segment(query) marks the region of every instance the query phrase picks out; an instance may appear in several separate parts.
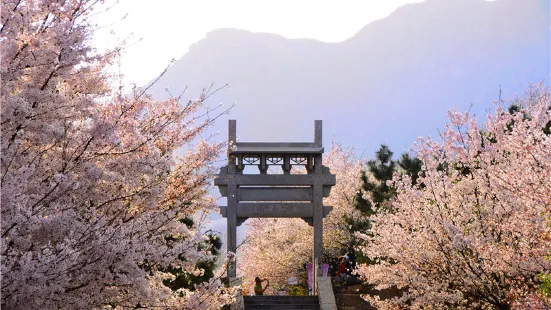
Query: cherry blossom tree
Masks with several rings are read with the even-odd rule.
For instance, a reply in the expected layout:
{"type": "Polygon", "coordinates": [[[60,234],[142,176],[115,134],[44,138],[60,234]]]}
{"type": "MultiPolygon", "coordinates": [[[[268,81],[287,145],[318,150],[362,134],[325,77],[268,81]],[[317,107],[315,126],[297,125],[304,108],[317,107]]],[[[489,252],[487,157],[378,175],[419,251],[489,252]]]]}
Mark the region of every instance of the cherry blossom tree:
{"type": "Polygon", "coordinates": [[[549,90],[536,87],[514,101],[520,110],[512,114],[497,104],[495,114],[487,115],[485,125],[481,126],[467,113],[449,112],[449,122],[440,142],[425,137],[416,143],[416,152],[424,164],[418,180],[423,186],[413,185],[408,175],[396,175],[392,184],[397,189],[397,197],[392,201],[392,211],[376,215],[372,233],[375,237],[363,250],[382,259],[375,265],[363,265],[359,271],[362,277],[380,289],[396,287],[404,292],[402,296],[383,301],[366,296],[382,308],[401,307],[430,309],[489,308],[501,309],[546,307],[550,301],[537,293],[540,275],[551,268],[550,262],[546,258],[551,248],[551,234],[548,222],[551,210],[551,138],[548,133],[551,119],[549,90]]]}
{"type": "MultiPolygon", "coordinates": [[[[310,263],[313,249],[313,230],[306,222],[299,218],[280,219],[252,218],[246,222],[249,229],[245,242],[239,247],[237,255],[238,272],[243,276],[243,283],[251,293],[255,276],[270,278],[270,289],[286,286],[288,277],[297,277],[305,280],[307,271],[304,267],[304,263],[310,263]]],[[[331,173],[336,175],[337,183],[332,189],[330,196],[324,199],[324,205],[333,206],[331,213],[324,219],[323,230],[324,257],[335,257],[342,254],[341,250],[346,250],[354,237],[344,219],[344,215],[351,217],[362,215],[353,207],[353,199],[360,186],[360,176],[363,163],[355,157],[353,148],[345,148],[338,144],[333,144],[330,151],[322,157],[324,165],[330,168],[331,173]]]]}
{"type": "Polygon", "coordinates": [[[1,3],[0,47],[1,59],[1,237],[2,309],[66,309],[140,307],[158,306],[197,309],[217,309],[233,300],[233,289],[224,288],[221,282],[222,269],[209,281],[190,289],[170,290],[162,281],[175,276],[159,270],[177,266],[190,273],[201,274],[202,270],[196,268],[198,261],[212,259],[209,249],[201,245],[209,238],[200,232],[200,222],[188,227],[178,220],[185,218],[198,219],[197,213],[213,206],[214,200],[206,194],[215,170],[209,167],[219,154],[222,145],[198,138],[223,111],[208,107],[205,102],[211,92],[207,90],[198,98],[183,104],[176,98],[156,102],[140,88],[127,96],[111,88],[115,78],[107,71],[119,49],[100,53],[88,44],[94,29],[89,22],[89,14],[98,1],[92,0],[59,1],[51,0],[6,0],[1,3]],[[174,152],[183,147],[188,151],[180,156],[174,152]]]}

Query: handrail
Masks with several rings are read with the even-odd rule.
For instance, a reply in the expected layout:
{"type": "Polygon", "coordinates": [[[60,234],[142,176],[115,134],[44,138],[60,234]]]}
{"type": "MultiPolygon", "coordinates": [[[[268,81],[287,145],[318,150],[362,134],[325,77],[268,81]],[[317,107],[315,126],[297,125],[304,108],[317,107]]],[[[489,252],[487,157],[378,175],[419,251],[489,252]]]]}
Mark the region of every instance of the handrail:
{"type": "Polygon", "coordinates": [[[318,299],[319,297],[320,309],[323,310],[337,310],[336,301],[331,281],[331,277],[318,277],[317,280],[317,286],[316,284],[318,299]]]}

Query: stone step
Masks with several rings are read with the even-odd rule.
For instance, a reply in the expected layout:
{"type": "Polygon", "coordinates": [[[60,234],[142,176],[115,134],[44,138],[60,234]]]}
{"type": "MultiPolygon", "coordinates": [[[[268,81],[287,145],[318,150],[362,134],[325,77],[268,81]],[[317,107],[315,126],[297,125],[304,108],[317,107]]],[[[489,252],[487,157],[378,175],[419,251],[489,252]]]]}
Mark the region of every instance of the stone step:
{"type": "Polygon", "coordinates": [[[282,300],[303,301],[311,301],[318,302],[319,300],[318,296],[290,296],[268,295],[263,295],[261,296],[244,296],[244,300],[247,301],[269,300],[276,300],[280,301],[282,300]]]}
{"type": "Polygon", "coordinates": [[[280,305],[274,304],[272,305],[245,305],[245,310],[319,310],[321,306],[317,305],[280,305]]]}
{"type": "Polygon", "coordinates": [[[267,295],[265,296],[244,296],[244,304],[246,310],[274,309],[306,309],[311,309],[313,310],[320,309],[319,302],[319,298],[316,296],[271,296],[267,295]]]}
{"type": "Polygon", "coordinates": [[[250,300],[245,302],[247,302],[247,304],[269,304],[273,303],[284,304],[319,304],[319,302],[317,300],[313,301],[302,301],[284,300],[250,300]]]}

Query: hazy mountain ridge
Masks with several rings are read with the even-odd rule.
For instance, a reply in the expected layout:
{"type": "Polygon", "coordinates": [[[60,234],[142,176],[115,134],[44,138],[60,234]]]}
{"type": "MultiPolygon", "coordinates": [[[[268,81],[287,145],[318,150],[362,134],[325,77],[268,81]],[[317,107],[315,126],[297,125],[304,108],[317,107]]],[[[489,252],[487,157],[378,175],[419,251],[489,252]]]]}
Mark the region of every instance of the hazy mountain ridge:
{"type": "MultiPolygon", "coordinates": [[[[213,101],[238,102],[230,117],[238,120],[238,133],[243,141],[262,140],[311,140],[313,119],[323,119],[325,144],[334,139],[362,150],[367,149],[368,156],[384,141],[397,153],[412,145],[417,136],[435,134],[438,127],[443,128],[446,109],[456,107],[466,111],[473,102],[473,111],[480,114],[492,106],[492,100],[498,99],[500,83],[504,99],[528,85],[545,79],[548,85],[550,72],[549,0],[501,0],[490,2],[479,0],[430,0],[399,8],[388,17],[368,24],[353,37],[339,43],[326,43],[309,39],[287,39],[281,36],[233,29],[219,29],[208,33],[206,38],[191,46],[189,52],[175,63],[150,92],[159,98],[167,96],[164,88],[168,86],[174,95],[188,85],[188,95],[195,96],[199,90],[213,82],[218,86],[229,82],[233,87],[214,96],[213,101]]],[[[225,139],[227,123],[224,118],[216,125],[225,139]]]]}

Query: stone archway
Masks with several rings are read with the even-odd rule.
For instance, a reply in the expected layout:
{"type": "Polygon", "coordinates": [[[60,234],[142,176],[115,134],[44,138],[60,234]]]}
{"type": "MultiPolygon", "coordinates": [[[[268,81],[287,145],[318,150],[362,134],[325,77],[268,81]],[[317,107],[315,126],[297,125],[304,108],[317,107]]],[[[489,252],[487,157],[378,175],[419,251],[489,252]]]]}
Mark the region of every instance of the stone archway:
{"type": "MultiPolygon", "coordinates": [[[[313,266],[318,266],[314,269],[313,278],[314,293],[322,260],[323,244],[323,219],[333,208],[329,206],[323,206],[323,198],[328,196],[332,186],[336,185],[336,178],[322,163],[323,148],[322,143],[322,120],[316,120],[314,130],[314,142],[236,142],[236,120],[229,120],[228,147],[228,164],[220,169],[220,173],[216,177],[214,183],[219,189],[223,197],[227,197],[227,206],[220,206],[220,213],[227,218],[227,251],[235,253],[237,249],[236,236],[236,228],[248,218],[253,217],[300,217],[313,226],[313,266]],[[289,173],[293,165],[306,166],[307,174],[299,175],[289,173]],[[269,165],[281,165],[284,174],[267,174],[269,165]],[[258,166],[259,174],[242,174],[246,165],[258,166]]],[[[236,278],[236,265],[234,261],[228,268],[228,279],[236,278]]]]}

